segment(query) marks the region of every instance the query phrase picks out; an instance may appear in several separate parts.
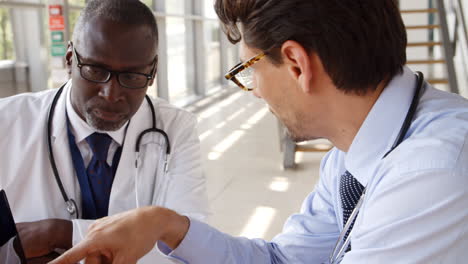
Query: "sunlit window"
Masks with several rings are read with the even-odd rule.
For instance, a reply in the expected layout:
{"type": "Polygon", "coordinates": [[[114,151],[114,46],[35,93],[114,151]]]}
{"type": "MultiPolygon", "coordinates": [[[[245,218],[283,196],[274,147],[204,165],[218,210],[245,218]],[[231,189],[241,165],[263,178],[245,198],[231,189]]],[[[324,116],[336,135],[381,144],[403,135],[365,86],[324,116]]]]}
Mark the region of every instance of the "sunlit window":
{"type": "Polygon", "coordinates": [[[166,12],[169,14],[184,14],[185,12],[186,4],[186,0],[166,0],[166,12]]]}
{"type": "Polygon", "coordinates": [[[153,2],[153,0],[139,0],[144,3],[149,7],[152,8],[153,2]]]}
{"type": "MultiPolygon", "coordinates": [[[[226,82],[222,77],[228,66],[222,65],[236,60],[236,48],[232,48],[220,40],[222,35],[219,22],[213,8],[214,0],[140,0],[153,11],[158,21],[161,59],[158,65],[157,80],[148,91],[150,95],[162,97],[179,106],[185,106],[198,100],[223,86],[226,82]]],[[[29,75],[34,76],[35,82],[30,88],[34,91],[47,88],[55,88],[62,85],[69,77],[66,71],[63,59],[67,43],[73,36],[74,27],[82,9],[86,4],[87,0],[68,0],[68,10],[62,10],[64,28],[52,28],[49,24],[49,4],[54,5],[61,2],[46,0],[16,0],[4,1],[0,0],[0,60],[18,60],[27,64],[29,75]],[[21,2],[26,4],[12,7],[13,2],[21,2]],[[30,32],[23,29],[31,29],[30,32]]],[[[66,8],[67,4],[61,7],[66,8]]]]}
{"type": "Polygon", "coordinates": [[[189,67],[193,67],[191,60],[192,48],[187,38],[186,21],[182,18],[168,17],[166,27],[167,44],[168,48],[167,52],[168,60],[167,64],[168,74],[168,79],[170,100],[174,102],[194,94],[193,86],[191,87],[188,82],[189,67]]]}
{"type": "Polygon", "coordinates": [[[13,35],[12,30],[10,16],[10,9],[4,8],[0,8],[0,60],[12,60],[15,58],[14,51],[13,35]]]}
{"type": "MultiPolygon", "coordinates": [[[[85,0],[68,0],[68,2],[70,5],[83,6],[87,3],[86,2],[85,0]]],[[[50,0],[49,2],[51,2],[50,0]]]]}
{"type": "Polygon", "coordinates": [[[220,33],[219,22],[209,21],[205,23],[204,27],[205,45],[206,49],[205,53],[207,54],[206,59],[206,86],[208,90],[219,87],[221,80],[221,66],[220,62],[221,58],[220,43],[220,33]]]}
{"type": "Polygon", "coordinates": [[[206,18],[217,19],[217,16],[214,9],[214,0],[204,0],[204,16],[208,17],[206,18]]]}

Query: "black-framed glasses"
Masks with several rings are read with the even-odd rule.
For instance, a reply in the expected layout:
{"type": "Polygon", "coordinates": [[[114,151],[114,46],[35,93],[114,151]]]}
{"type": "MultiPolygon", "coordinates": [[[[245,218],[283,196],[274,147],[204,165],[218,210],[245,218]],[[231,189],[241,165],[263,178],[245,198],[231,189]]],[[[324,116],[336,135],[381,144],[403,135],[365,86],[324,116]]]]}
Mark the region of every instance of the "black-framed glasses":
{"type": "Polygon", "coordinates": [[[233,67],[225,76],[226,80],[231,80],[243,90],[247,91],[251,91],[255,89],[253,79],[254,70],[250,67],[267,55],[263,52],[251,58],[245,62],[241,62],[233,67]]]}
{"type": "Polygon", "coordinates": [[[154,60],[150,74],[141,73],[133,72],[126,72],[112,71],[103,67],[97,65],[81,63],[79,55],[74,47],[73,43],[70,42],[73,50],[73,55],[77,62],[77,66],[80,70],[80,74],[82,78],[91,82],[100,83],[106,83],[112,78],[112,74],[116,76],[119,84],[125,88],[134,89],[138,89],[145,88],[148,84],[149,81],[153,80],[153,76],[156,69],[157,57],[154,60]]]}

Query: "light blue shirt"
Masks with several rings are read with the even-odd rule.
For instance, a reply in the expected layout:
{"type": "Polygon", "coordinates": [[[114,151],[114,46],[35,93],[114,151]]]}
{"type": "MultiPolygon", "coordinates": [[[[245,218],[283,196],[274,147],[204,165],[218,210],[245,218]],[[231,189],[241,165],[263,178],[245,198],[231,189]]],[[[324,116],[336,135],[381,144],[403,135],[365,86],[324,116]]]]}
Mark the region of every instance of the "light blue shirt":
{"type": "Polygon", "coordinates": [[[467,263],[468,259],[468,101],[460,96],[440,91],[427,85],[419,104],[416,114],[404,141],[383,160],[385,153],[389,151],[397,137],[407,113],[416,87],[416,76],[406,67],[403,74],[395,77],[384,90],[365,120],[347,153],[334,148],[322,160],[319,181],[314,190],[304,201],[300,213],[291,216],[284,225],[283,231],[270,242],[259,239],[238,238],[222,233],[207,225],[192,219],[188,233],[177,249],[171,251],[162,242],[158,245],[161,251],[171,257],[191,264],[222,263],[256,264],[269,263],[326,263],[343,226],[343,220],[339,189],[340,176],[347,170],[363,185],[368,188],[351,236],[352,250],[345,255],[342,264],[373,263],[467,263]]]}

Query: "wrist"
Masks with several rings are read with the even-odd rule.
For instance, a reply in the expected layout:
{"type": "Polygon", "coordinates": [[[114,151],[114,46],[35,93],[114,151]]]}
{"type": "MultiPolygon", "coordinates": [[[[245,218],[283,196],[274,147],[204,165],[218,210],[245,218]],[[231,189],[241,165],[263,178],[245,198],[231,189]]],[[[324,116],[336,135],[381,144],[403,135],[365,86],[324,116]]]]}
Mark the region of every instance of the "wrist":
{"type": "Polygon", "coordinates": [[[173,249],[177,248],[184,238],[188,231],[190,225],[190,221],[188,217],[179,214],[171,210],[164,208],[155,208],[152,212],[156,220],[158,216],[162,219],[162,233],[159,240],[163,241],[166,245],[173,249]]]}

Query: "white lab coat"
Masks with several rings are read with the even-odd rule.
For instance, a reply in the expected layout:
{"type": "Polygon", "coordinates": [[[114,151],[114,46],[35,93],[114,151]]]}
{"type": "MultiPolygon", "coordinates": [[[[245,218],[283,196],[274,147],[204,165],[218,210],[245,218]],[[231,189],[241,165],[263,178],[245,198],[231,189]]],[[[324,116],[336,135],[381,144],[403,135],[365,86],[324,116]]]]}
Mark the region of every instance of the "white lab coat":
{"type": "MultiPolygon", "coordinates": [[[[138,186],[138,202],[140,206],[153,205],[167,207],[182,214],[204,220],[208,213],[205,182],[201,166],[200,149],[196,126],[196,118],[191,114],[175,107],[160,99],[153,99],[156,113],[157,127],[164,130],[169,137],[172,149],[170,157],[168,174],[164,174],[164,163],[166,144],[162,135],[154,133],[144,136],[141,142],[139,167],[137,176],[135,146],[138,134],[152,125],[150,108],[145,100],[132,118],[127,131],[120,161],[112,187],[109,205],[109,215],[136,208],[137,198],[135,187],[138,186]]],[[[46,126],[49,107],[57,90],[49,90],[43,92],[18,95],[0,100],[0,149],[1,153],[0,164],[0,189],[5,189],[16,222],[25,222],[51,218],[69,219],[73,221],[73,245],[77,244],[85,236],[88,226],[93,222],[88,220],[71,219],[54,177],[48,156],[46,126]]],[[[68,196],[76,201],[81,214],[81,203],[80,188],[72,162],[68,142],[65,108],[67,89],[71,89],[69,81],[57,104],[53,119],[52,136],[52,143],[58,171],[68,196]]],[[[155,249],[138,263],[174,263],[161,255],[155,249]]]]}

